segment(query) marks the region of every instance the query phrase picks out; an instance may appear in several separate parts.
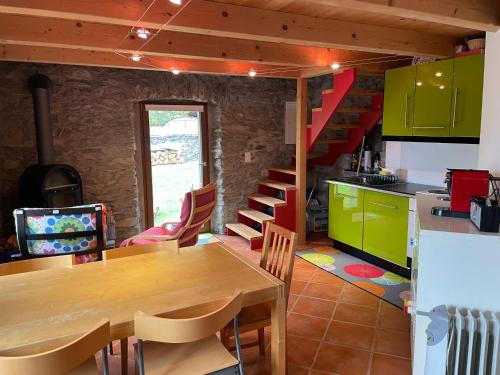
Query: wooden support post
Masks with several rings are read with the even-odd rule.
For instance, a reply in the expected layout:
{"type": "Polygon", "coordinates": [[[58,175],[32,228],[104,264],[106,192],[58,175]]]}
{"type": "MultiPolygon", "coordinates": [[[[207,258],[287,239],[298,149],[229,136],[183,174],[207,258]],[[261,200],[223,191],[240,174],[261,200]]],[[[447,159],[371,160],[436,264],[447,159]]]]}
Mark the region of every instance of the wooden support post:
{"type": "Polygon", "coordinates": [[[304,244],[306,239],[306,177],[307,172],[306,168],[307,162],[307,105],[308,101],[307,78],[299,78],[297,81],[297,93],[296,116],[296,184],[297,190],[296,205],[296,231],[298,235],[298,244],[304,244]]]}

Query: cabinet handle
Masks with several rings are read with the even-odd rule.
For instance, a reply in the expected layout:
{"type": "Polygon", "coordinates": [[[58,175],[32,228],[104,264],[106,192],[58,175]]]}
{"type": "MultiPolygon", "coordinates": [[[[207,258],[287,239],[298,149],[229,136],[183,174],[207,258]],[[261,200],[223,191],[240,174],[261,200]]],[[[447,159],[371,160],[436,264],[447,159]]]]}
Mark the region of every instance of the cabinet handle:
{"type": "Polygon", "coordinates": [[[413,126],[414,129],[444,129],[447,127],[443,126],[413,126]]]}
{"type": "Polygon", "coordinates": [[[456,124],[456,118],[457,102],[459,93],[459,89],[457,88],[455,88],[454,92],[453,109],[452,126],[452,128],[455,128],[456,124]]]}
{"type": "Polygon", "coordinates": [[[336,193],[335,195],[346,198],[355,199],[358,197],[346,195],[341,193],[336,193]]]}
{"type": "Polygon", "coordinates": [[[370,201],[369,203],[374,205],[383,207],[393,209],[398,209],[400,208],[396,206],[388,205],[384,204],[370,201]]]}
{"type": "Polygon", "coordinates": [[[409,98],[408,93],[405,93],[405,128],[408,128],[408,96],[409,98]]]}

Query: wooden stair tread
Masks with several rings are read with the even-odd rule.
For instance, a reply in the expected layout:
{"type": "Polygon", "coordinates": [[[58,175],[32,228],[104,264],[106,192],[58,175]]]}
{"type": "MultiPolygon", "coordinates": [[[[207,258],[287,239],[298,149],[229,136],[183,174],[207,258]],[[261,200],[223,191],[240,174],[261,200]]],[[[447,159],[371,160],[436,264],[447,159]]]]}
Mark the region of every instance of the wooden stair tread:
{"type": "Polygon", "coordinates": [[[238,210],[238,213],[257,222],[261,224],[268,221],[274,221],[274,217],[271,216],[264,213],[260,211],[248,208],[245,208],[238,210]]]}
{"type": "Polygon", "coordinates": [[[295,189],[295,185],[273,180],[263,180],[258,182],[260,183],[258,184],[262,185],[285,191],[295,189]]]}
{"type": "Polygon", "coordinates": [[[296,175],[296,172],[295,167],[273,167],[268,169],[268,170],[285,174],[296,175]]]}
{"type": "Polygon", "coordinates": [[[339,107],[336,112],[343,113],[366,113],[372,111],[372,109],[371,108],[357,107],[339,107]]]}
{"type": "Polygon", "coordinates": [[[330,94],[333,93],[334,89],[325,89],[327,90],[323,90],[322,93],[324,95],[330,94]]]}
{"type": "Polygon", "coordinates": [[[386,73],[378,71],[360,70],[358,69],[356,73],[357,73],[358,76],[362,76],[377,77],[384,77],[386,73]]]}
{"type": "MultiPolygon", "coordinates": [[[[352,123],[346,123],[348,124],[340,123],[331,123],[326,126],[325,129],[332,129],[337,130],[344,129],[359,128],[360,126],[360,124],[352,123]]],[[[308,128],[312,128],[312,124],[308,124],[307,126],[308,128]]]]}
{"type": "Polygon", "coordinates": [[[348,140],[344,139],[320,139],[315,143],[322,144],[343,144],[348,143],[348,140]]]}
{"type": "Polygon", "coordinates": [[[316,107],[318,108],[314,108],[313,107],[312,112],[321,112],[322,111],[322,107],[316,107]]]}
{"type": "Polygon", "coordinates": [[[360,88],[354,88],[349,91],[348,95],[355,96],[368,96],[383,95],[383,91],[366,89],[360,88]]]}
{"type": "Polygon", "coordinates": [[[286,205],[286,202],[283,200],[258,193],[256,193],[249,195],[248,198],[253,200],[271,207],[277,207],[286,205]]]}
{"type": "Polygon", "coordinates": [[[240,223],[229,223],[227,224],[226,225],[226,229],[227,228],[243,237],[248,240],[262,239],[262,234],[254,229],[244,224],[240,223]]]}

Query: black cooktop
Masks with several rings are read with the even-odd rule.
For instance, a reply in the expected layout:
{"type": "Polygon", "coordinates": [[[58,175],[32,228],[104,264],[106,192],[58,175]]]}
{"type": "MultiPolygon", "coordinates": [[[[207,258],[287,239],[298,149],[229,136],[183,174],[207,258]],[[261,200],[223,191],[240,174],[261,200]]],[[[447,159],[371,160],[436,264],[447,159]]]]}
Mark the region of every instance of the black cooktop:
{"type": "Polygon", "coordinates": [[[402,182],[398,182],[390,184],[378,185],[366,183],[347,177],[345,178],[332,178],[329,180],[343,182],[359,186],[367,187],[378,190],[392,192],[409,195],[414,195],[418,192],[433,190],[442,190],[445,188],[435,186],[422,184],[402,182]]]}

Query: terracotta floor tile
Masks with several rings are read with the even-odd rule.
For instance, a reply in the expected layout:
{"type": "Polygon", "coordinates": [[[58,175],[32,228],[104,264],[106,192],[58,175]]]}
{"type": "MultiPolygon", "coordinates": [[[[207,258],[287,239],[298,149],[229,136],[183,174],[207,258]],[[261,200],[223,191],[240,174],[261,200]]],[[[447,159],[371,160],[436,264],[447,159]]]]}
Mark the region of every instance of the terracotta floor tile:
{"type": "Polygon", "coordinates": [[[326,343],[323,343],[320,348],[314,369],[330,372],[340,375],[365,375],[368,370],[370,359],[370,352],[340,346],[326,343]]]}
{"type": "Polygon", "coordinates": [[[335,312],[333,320],[355,323],[370,326],[375,326],[377,317],[377,310],[373,308],[367,306],[363,306],[344,303],[339,303],[335,312]]]}
{"type": "Polygon", "coordinates": [[[323,283],[330,285],[341,287],[343,287],[346,283],[344,280],[336,276],[318,268],[318,271],[315,273],[310,281],[312,282],[323,283]]]}
{"type": "Polygon", "coordinates": [[[292,311],[297,313],[314,316],[327,319],[331,318],[333,311],[335,307],[335,302],[331,301],[300,296],[292,311]]]}
{"type": "Polygon", "coordinates": [[[290,292],[292,294],[300,294],[303,290],[307,284],[307,282],[297,280],[293,280],[291,281],[290,292]]]}
{"type": "Polygon", "coordinates": [[[377,353],[374,353],[372,361],[371,370],[371,375],[385,375],[389,374],[394,375],[411,375],[411,362],[409,359],[405,359],[386,355],[377,353]]]}
{"type": "Polygon", "coordinates": [[[338,299],[342,290],[342,287],[334,286],[327,284],[309,282],[302,292],[303,296],[319,298],[330,300],[334,300],[333,301],[338,299]]]}
{"type": "Polygon", "coordinates": [[[324,340],[330,343],[348,346],[367,350],[371,350],[372,345],[375,333],[375,328],[346,322],[332,321],[324,340]]]}
{"type": "Polygon", "coordinates": [[[298,366],[309,368],[312,364],[320,343],[320,341],[311,340],[296,336],[288,335],[287,338],[287,363],[294,364],[298,366]]]}
{"type": "Polygon", "coordinates": [[[329,321],[325,319],[318,318],[294,313],[289,313],[287,321],[287,332],[292,335],[303,337],[315,340],[320,340],[323,336],[329,321]]]}
{"type": "Polygon", "coordinates": [[[402,311],[401,309],[397,307],[390,303],[383,300],[382,299],[380,304],[381,310],[389,310],[395,312],[402,311]]]}
{"type": "Polygon", "coordinates": [[[342,293],[341,301],[349,303],[368,306],[373,307],[378,307],[381,299],[351,284],[347,284],[344,288],[343,295],[342,293]]]}
{"type": "Polygon", "coordinates": [[[292,273],[292,279],[301,281],[305,281],[307,282],[311,280],[316,271],[315,269],[296,267],[295,267],[292,273]]]}
{"type": "Polygon", "coordinates": [[[378,328],[389,329],[397,330],[409,333],[410,331],[410,325],[411,323],[410,316],[405,314],[401,309],[394,310],[390,309],[381,309],[379,313],[378,328]]]}
{"type": "Polygon", "coordinates": [[[294,268],[304,268],[316,270],[318,267],[296,256],[295,259],[294,264],[294,268]]]}
{"type": "Polygon", "coordinates": [[[410,358],[411,354],[410,337],[408,333],[399,331],[379,329],[376,331],[375,346],[375,352],[396,355],[401,357],[410,358]]]}

